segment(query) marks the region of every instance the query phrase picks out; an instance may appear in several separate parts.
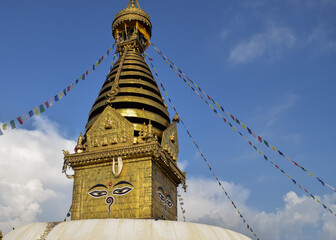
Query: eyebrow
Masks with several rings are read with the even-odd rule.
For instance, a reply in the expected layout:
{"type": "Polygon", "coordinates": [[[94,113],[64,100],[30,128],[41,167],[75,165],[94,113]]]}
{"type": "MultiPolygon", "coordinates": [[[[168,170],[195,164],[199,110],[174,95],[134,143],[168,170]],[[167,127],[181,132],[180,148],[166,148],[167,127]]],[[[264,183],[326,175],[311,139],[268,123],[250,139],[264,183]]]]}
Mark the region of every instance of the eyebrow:
{"type": "Polygon", "coordinates": [[[126,181],[121,181],[117,183],[112,187],[114,187],[121,184],[127,184],[133,186],[132,184],[126,181]]]}
{"type": "Polygon", "coordinates": [[[102,184],[98,184],[96,185],[95,185],[89,189],[89,191],[93,189],[94,188],[98,187],[102,187],[106,188],[108,187],[102,184]]]}
{"type": "Polygon", "coordinates": [[[159,192],[159,190],[163,192],[164,192],[161,186],[160,188],[159,186],[158,190],[159,192]]]}

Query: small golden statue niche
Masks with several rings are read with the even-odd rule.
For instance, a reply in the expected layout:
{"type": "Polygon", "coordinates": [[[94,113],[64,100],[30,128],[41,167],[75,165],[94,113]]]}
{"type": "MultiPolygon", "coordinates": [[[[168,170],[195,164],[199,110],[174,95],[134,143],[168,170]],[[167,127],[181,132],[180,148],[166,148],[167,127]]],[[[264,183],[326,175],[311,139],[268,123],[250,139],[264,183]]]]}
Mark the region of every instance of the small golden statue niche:
{"type": "Polygon", "coordinates": [[[107,138],[105,137],[103,137],[102,146],[107,146],[108,144],[107,138]]]}
{"type": "Polygon", "coordinates": [[[78,153],[79,153],[83,152],[84,148],[82,144],[83,143],[83,139],[82,132],[80,132],[80,136],[78,138],[77,144],[75,148],[75,152],[78,153]]]}
{"type": "Polygon", "coordinates": [[[170,134],[170,139],[173,144],[175,141],[175,132],[172,132],[171,136],[170,134]]]}
{"type": "Polygon", "coordinates": [[[112,120],[108,117],[107,116],[105,123],[105,129],[112,129],[114,127],[113,124],[112,120]]]}

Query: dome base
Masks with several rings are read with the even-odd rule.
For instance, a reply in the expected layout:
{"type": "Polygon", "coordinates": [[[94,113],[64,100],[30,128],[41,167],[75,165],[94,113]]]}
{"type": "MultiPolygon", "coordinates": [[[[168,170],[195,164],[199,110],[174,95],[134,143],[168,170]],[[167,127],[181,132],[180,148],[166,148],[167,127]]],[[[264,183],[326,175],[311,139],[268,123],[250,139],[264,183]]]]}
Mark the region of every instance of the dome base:
{"type": "Polygon", "coordinates": [[[251,239],[239,233],[222,228],[208,225],[184,222],[147,219],[93,219],[89,220],[83,220],[54,223],[35,223],[24,226],[9,233],[4,237],[4,240],[40,240],[38,239],[53,240],[59,239],[66,240],[89,240],[96,239],[105,240],[110,239],[119,240],[123,239],[132,240],[154,239],[169,240],[181,239],[186,240],[217,240],[251,240],[251,239]]]}

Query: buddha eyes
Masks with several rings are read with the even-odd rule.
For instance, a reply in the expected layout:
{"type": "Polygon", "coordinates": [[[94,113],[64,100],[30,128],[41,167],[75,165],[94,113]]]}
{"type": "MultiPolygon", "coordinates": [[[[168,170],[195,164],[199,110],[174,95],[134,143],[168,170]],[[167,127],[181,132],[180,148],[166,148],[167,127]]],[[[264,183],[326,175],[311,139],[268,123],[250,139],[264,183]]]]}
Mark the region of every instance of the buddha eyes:
{"type": "Polygon", "coordinates": [[[160,191],[157,191],[159,198],[162,202],[166,203],[165,207],[166,209],[166,205],[170,208],[172,208],[173,204],[173,203],[169,194],[166,196],[160,191]]]}
{"type": "Polygon", "coordinates": [[[126,194],[132,190],[132,189],[131,187],[127,187],[126,185],[126,187],[114,189],[112,193],[118,195],[122,195],[126,194]]]}
{"type": "Polygon", "coordinates": [[[91,197],[99,198],[107,195],[107,191],[105,190],[95,190],[90,192],[89,191],[89,195],[93,196],[91,197]]]}

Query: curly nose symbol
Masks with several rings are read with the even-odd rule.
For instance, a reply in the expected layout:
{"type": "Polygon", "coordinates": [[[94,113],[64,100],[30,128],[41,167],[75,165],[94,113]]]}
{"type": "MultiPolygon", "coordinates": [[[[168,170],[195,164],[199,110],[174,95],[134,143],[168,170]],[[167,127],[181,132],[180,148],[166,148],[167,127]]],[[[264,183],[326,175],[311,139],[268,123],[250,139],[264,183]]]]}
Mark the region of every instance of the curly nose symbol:
{"type": "Polygon", "coordinates": [[[114,198],[112,196],[108,196],[105,201],[106,203],[107,205],[108,203],[108,218],[110,218],[111,206],[112,206],[114,202],[114,198]]]}

